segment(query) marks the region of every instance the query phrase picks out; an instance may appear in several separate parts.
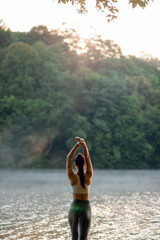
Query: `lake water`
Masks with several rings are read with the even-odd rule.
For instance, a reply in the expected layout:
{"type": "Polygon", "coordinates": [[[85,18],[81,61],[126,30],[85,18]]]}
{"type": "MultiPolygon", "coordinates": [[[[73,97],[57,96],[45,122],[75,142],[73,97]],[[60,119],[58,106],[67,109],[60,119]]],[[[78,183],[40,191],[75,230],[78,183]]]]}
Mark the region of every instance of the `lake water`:
{"type": "MultiPolygon", "coordinates": [[[[0,170],[0,239],[10,240],[11,239],[30,240],[47,239],[67,240],[71,239],[70,230],[68,223],[67,216],[72,197],[68,179],[64,170],[0,170]]],[[[133,170],[95,170],[91,190],[90,197],[92,209],[92,223],[88,240],[94,240],[98,239],[105,240],[160,240],[160,170],[153,171],[133,170]]]]}

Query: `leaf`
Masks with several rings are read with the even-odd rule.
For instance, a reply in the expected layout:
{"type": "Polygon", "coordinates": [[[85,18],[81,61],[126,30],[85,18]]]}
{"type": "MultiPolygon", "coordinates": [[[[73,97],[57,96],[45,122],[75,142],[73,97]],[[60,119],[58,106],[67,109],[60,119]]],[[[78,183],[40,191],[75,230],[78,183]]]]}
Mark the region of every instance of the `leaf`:
{"type": "Polygon", "coordinates": [[[132,4],[132,8],[135,8],[139,2],[139,0],[131,0],[128,2],[132,4]]]}
{"type": "Polygon", "coordinates": [[[132,6],[134,9],[137,5],[137,3],[133,2],[132,5],[132,6]]]}

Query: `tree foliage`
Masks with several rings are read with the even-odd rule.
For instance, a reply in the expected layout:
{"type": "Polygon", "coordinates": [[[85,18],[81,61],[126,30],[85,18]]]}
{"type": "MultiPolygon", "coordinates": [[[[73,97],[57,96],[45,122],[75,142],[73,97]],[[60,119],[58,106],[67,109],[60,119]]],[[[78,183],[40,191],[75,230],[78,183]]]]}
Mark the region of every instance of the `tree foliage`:
{"type": "Polygon", "coordinates": [[[131,56],[123,57],[120,47],[111,40],[103,40],[98,36],[85,42],[85,50],[78,53],[80,48],[80,40],[76,32],[71,30],[61,33],[57,30],[48,31],[46,26],[36,26],[26,33],[12,32],[4,28],[1,33],[4,37],[0,52],[0,167],[65,167],[65,156],[74,143],[74,137],[78,135],[86,139],[94,166],[100,168],[149,168],[153,169],[160,168],[160,62],[156,59],[144,59],[131,56]]]}
{"type": "MultiPolygon", "coordinates": [[[[95,0],[95,4],[97,11],[106,12],[108,12],[108,14],[106,15],[108,22],[112,21],[117,18],[118,8],[116,5],[118,2],[118,0],[95,0]]],[[[86,7],[86,0],[58,0],[58,3],[62,3],[65,4],[70,3],[73,5],[77,5],[78,7],[78,13],[83,14],[84,14],[88,11],[86,7]]],[[[128,0],[128,3],[132,5],[133,9],[134,8],[138,6],[142,8],[145,8],[151,0],[128,0]]]]}

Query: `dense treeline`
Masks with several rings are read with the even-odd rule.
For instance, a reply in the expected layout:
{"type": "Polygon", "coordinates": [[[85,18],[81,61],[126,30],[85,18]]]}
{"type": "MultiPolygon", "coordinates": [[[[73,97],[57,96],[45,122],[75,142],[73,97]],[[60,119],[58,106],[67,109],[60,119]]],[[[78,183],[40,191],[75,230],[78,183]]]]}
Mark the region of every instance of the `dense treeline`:
{"type": "Polygon", "coordinates": [[[160,62],[155,59],[142,59],[132,56],[124,57],[119,46],[110,40],[103,40],[99,37],[85,41],[85,52],[81,46],[79,37],[73,29],[62,32],[55,30],[50,31],[44,26],[33,27],[28,33],[10,31],[1,26],[0,31],[0,167],[65,167],[65,155],[73,145],[75,135],[85,138],[88,145],[94,166],[100,168],[149,168],[153,169],[160,168],[160,62]]]}

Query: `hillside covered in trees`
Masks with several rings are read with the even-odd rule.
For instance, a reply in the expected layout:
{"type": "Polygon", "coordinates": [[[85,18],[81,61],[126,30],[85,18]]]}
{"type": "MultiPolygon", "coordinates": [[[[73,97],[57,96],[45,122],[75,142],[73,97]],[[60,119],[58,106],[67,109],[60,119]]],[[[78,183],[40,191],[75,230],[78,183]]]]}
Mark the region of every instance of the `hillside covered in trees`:
{"type": "Polygon", "coordinates": [[[160,169],[160,61],[150,58],[137,58],[133,56],[123,56],[120,47],[111,40],[102,40],[100,36],[96,36],[92,39],[83,41],[83,48],[79,37],[75,31],[70,29],[63,32],[56,30],[49,31],[45,26],[34,27],[28,32],[13,32],[1,26],[0,31],[0,167],[64,167],[66,155],[75,142],[73,137],[78,136],[85,138],[89,148],[94,167],[98,168],[131,169],[139,168],[150,169],[160,169]]]}

